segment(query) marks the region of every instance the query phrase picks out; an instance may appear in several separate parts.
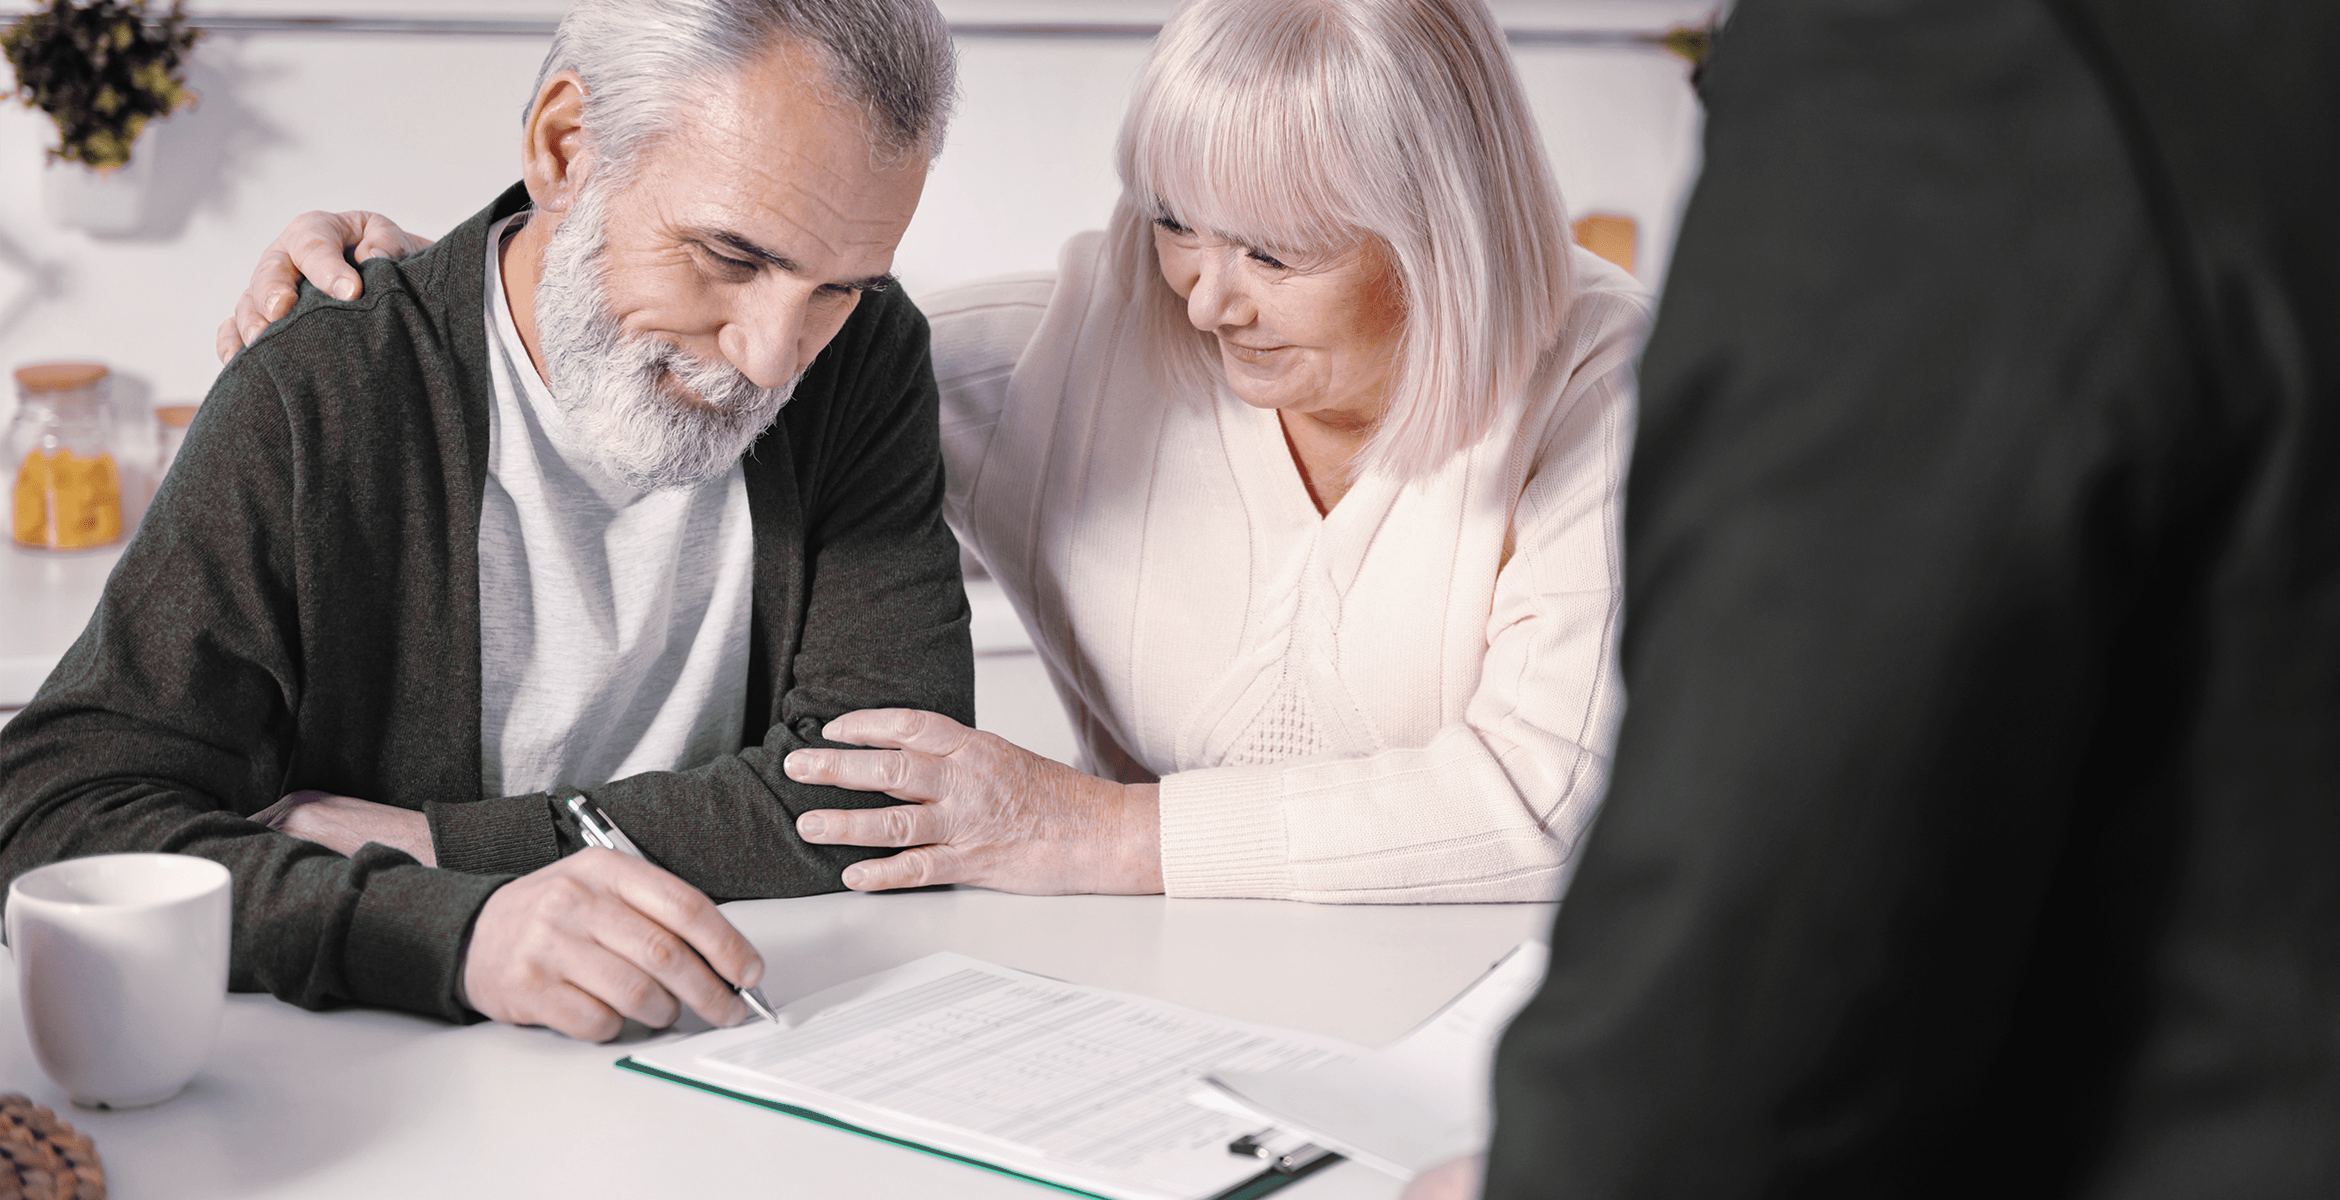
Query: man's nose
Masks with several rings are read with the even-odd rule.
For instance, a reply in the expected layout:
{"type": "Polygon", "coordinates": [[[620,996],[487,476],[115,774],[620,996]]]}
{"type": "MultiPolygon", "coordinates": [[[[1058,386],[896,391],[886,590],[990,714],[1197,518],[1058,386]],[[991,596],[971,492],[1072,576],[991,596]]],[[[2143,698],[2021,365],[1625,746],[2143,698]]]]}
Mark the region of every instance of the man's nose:
{"type": "Polygon", "coordinates": [[[810,297],[791,293],[762,297],[759,302],[741,306],[718,330],[717,347],[724,359],[758,387],[777,388],[794,378],[799,368],[797,351],[810,297]]]}
{"type": "Polygon", "coordinates": [[[1256,319],[1255,307],[1241,285],[1229,256],[1223,253],[1205,253],[1197,256],[1198,275],[1187,299],[1190,324],[1204,332],[1214,332],[1220,328],[1247,326],[1256,319]]]}

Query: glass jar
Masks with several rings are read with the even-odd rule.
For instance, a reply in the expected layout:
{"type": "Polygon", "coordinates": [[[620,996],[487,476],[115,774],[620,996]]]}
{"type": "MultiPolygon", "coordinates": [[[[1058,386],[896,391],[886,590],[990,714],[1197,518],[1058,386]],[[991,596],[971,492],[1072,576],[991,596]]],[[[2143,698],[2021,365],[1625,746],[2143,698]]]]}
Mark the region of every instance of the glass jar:
{"type": "Polygon", "coordinates": [[[89,362],[28,365],[15,371],[19,402],[5,442],[5,465],[15,476],[8,487],[11,535],[19,545],[50,550],[79,550],[118,542],[124,531],[119,435],[107,394],[107,367],[89,362]]]}
{"type": "Polygon", "coordinates": [[[155,486],[159,487],[159,483],[174,463],[197,408],[194,404],[157,405],[153,411],[157,427],[157,450],[155,472],[155,486]]]}

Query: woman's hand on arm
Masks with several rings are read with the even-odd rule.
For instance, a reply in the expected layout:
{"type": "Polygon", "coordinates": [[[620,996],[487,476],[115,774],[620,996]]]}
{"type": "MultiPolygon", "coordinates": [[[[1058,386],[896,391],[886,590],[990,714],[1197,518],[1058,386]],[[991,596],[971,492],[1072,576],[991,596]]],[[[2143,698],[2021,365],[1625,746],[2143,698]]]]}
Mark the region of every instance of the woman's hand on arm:
{"type": "Polygon", "coordinates": [[[233,314],[220,325],[214,345],[220,361],[227,362],[272,322],[288,313],[297,297],[297,283],[304,277],[331,296],[344,300],[356,299],[363,287],[346,254],[360,261],[379,256],[402,258],[429,246],[432,240],[409,234],[383,215],[362,211],[334,213],[313,211],[298,215],[265,250],[244,293],[237,299],[233,314]]]}
{"type": "Polygon", "coordinates": [[[797,819],[800,835],[809,843],[911,847],[896,856],[857,863],[843,873],[847,887],[867,891],[961,882],[1026,894],[1150,894],[1162,892],[1156,784],[1124,785],[1093,777],[937,714],[903,709],[848,712],[823,729],[824,738],[878,749],[805,749],[789,754],[784,769],[796,781],[884,793],[914,804],[874,809],[813,811],[797,819]]]}

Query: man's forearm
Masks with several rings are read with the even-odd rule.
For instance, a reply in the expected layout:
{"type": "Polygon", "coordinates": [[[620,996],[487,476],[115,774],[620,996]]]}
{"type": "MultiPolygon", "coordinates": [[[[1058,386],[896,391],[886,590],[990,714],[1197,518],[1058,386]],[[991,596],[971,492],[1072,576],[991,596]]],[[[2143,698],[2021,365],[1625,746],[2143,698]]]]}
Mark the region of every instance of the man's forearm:
{"type": "Polygon", "coordinates": [[[56,720],[38,703],[19,717],[0,755],[8,784],[0,812],[8,835],[0,843],[0,877],[10,877],[47,862],[101,853],[168,851],[212,859],[228,867],[235,878],[230,988],[265,992],[310,1009],[345,1002],[376,1004],[454,1020],[467,1019],[455,992],[455,972],[463,934],[486,897],[504,879],[429,869],[402,851],[378,844],[358,846],[351,856],[269,829],[195,791],[158,785],[152,772],[78,776],[60,767],[92,761],[100,751],[120,763],[129,745],[148,744],[148,738],[94,736],[75,730],[89,718],[56,720]]]}

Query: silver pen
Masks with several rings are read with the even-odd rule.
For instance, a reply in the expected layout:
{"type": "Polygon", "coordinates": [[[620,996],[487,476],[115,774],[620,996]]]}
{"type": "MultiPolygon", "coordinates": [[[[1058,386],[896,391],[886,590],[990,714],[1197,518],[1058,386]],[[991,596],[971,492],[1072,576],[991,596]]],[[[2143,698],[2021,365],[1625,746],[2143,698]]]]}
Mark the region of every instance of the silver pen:
{"type": "MultiPolygon", "coordinates": [[[[648,856],[591,800],[582,794],[568,797],[565,804],[577,821],[583,838],[589,844],[648,862],[648,856]]],[[[777,1015],[758,987],[735,987],[734,991],[755,1013],[777,1024],[777,1015]]]]}

